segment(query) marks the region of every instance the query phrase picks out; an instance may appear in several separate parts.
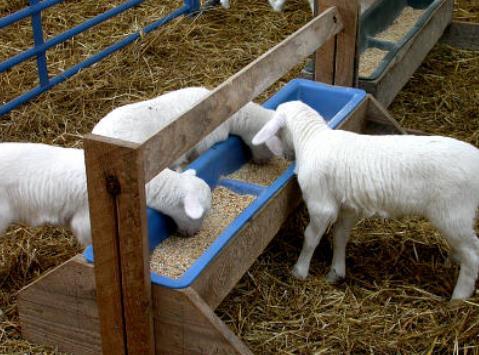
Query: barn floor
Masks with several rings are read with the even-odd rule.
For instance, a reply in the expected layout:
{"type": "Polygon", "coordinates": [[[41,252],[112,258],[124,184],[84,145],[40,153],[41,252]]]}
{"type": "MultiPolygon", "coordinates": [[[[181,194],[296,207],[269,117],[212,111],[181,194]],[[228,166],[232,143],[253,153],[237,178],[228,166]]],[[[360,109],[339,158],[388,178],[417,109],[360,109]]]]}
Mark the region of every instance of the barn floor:
{"type": "MultiPolygon", "coordinates": [[[[312,263],[311,278],[303,283],[293,279],[289,272],[299,253],[307,215],[304,211],[296,214],[222,304],[216,311],[255,353],[341,353],[345,352],[402,353],[462,352],[479,353],[479,292],[467,302],[447,303],[455,282],[458,267],[446,262],[448,250],[439,234],[425,220],[405,219],[389,221],[364,221],[356,227],[348,248],[348,278],[340,286],[329,286],[323,279],[331,256],[328,238],[324,239],[312,263]]],[[[82,138],[100,118],[114,107],[184,86],[203,85],[214,87],[307,21],[310,13],[305,0],[288,0],[284,14],[272,13],[266,1],[240,0],[232,2],[231,11],[215,10],[198,19],[181,19],[147,36],[144,41],[135,44],[0,119],[0,140],[5,141],[28,141],[78,147],[82,138]]],[[[390,110],[403,126],[463,139],[479,147],[479,52],[465,51],[437,44],[419,70],[393,103],[390,110]]],[[[15,304],[16,292],[44,272],[81,251],[68,231],[60,228],[26,228],[14,225],[0,241],[0,353],[57,353],[54,349],[31,344],[21,338],[15,304]]],[[[178,5],[179,1],[162,1],[160,6],[149,0],[135,10],[52,51],[50,72],[55,73],[105,44],[103,38],[117,38],[134,30],[146,15],[150,20],[178,5]]],[[[100,2],[91,0],[67,1],[60,10],[46,13],[47,34],[56,33],[120,1],[100,2]]],[[[36,77],[31,62],[0,77],[0,97],[2,101],[31,86],[36,77]]],[[[29,22],[24,22],[12,31],[0,30],[0,60],[29,45],[22,40],[28,33],[29,22]]],[[[456,6],[455,18],[479,23],[479,8],[474,0],[460,0],[456,6]]],[[[0,1],[0,17],[20,7],[25,1],[0,1]]],[[[299,66],[286,77],[282,83],[298,75],[299,66]]]]}

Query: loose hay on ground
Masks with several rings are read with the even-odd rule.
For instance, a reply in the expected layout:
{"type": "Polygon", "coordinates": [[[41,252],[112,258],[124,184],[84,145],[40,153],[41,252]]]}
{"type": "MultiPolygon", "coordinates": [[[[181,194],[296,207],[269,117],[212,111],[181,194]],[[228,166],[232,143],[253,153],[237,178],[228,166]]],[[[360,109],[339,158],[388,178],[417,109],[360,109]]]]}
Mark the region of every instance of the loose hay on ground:
{"type": "Polygon", "coordinates": [[[158,274],[174,278],[179,278],[203,253],[216,239],[222,232],[255,198],[255,196],[237,194],[226,188],[219,186],[213,190],[212,209],[206,217],[201,229],[196,235],[186,238],[176,234],[171,236],[157,246],[151,256],[150,263],[151,270],[158,274]]]}
{"type": "MultiPolygon", "coordinates": [[[[348,250],[348,280],[337,288],[322,281],[331,256],[327,240],[320,246],[312,265],[312,278],[305,282],[294,281],[289,274],[301,247],[303,229],[308,220],[306,213],[296,213],[264,254],[258,260],[220,307],[217,312],[248,344],[254,353],[342,353],[349,350],[356,353],[374,352],[379,353],[450,353],[470,347],[469,353],[478,351],[479,296],[474,296],[469,302],[451,305],[445,301],[454,287],[457,268],[444,263],[447,251],[437,233],[424,220],[410,219],[385,223],[368,221],[358,225],[348,250]]],[[[288,0],[285,12],[278,14],[271,11],[266,1],[234,0],[230,11],[215,10],[196,20],[181,19],[147,37],[30,103],[0,118],[0,140],[5,141],[28,141],[81,147],[81,135],[89,131],[100,118],[114,107],[155,96],[166,91],[189,85],[203,85],[214,87],[307,21],[310,15],[306,1],[288,0]]],[[[464,139],[479,146],[478,52],[468,52],[437,46],[390,108],[404,126],[464,139]]],[[[35,346],[21,338],[15,303],[15,292],[39,275],[77,253],[80,249],[73,244],[71,234],[57,229],[14,229],[7,236],[0,238],[0,254],[9,257],[0,261],[0,311],[0,353],[58,353],[54,348],[35,346]]],[[[0,75],[0,100],[4,100],[4,94],[19,94],[36,76],[22,69],[0,75]]],[[[455,8],[455,19],[479,22],[479,8],[476,0],[459,0],[455,8]]],[[[153,6],[139,8],[136,17],[164,15],[157,1],[147,1],[153,6]]],[[[286,81],[298,75],[302,66],[298,67],[260,98],[265,98],[286,81]]],[[[68,43],[64,49],[72,61],[81,53],[68,43]]],[[[8,11],[8,6],[26,1],[0,1],[0,10],[8,11]]],[[[114,33],[119,26],[130,26],[111,22],[105,27],[114,33]]],[[[5,38],[18,44],[23,40],[23,32],[14,29],[20,38],[5,38]]],[[[60,23],[69,8],[55,15],[60,23]]],[[[175,5],[174,1],[164,0],[161,5],[175,5]]],[[[5,43],[3,29],[0,33],[0,43],[5,43]]],[[[65,1],[76,6],[81,1],[65,1]]]]}
{"type": "Polygon", "coordinates": [[[359,75],[362,77],[368,77],[372,75],[374,71],[379,65],[386,55],[387,55],[388,51],[373,47],[369,47],[360,55],[359,70],[359,75]]]}
{"type": "Polygon", "coordinates": [[[411,7],[407,6],[402,11],[400,14],[387,29],[377,34],[374,38],[378,39],[392,42],[396,42],[403,38],[416,23],[421,16],[425,11],[421,9],[415,9],[411,7]]]}
{"type": "Polygon", "coordinates": [[[454,9],[454,20],[459,21],[479,23],[479,2],[476,0],[457,0],[454,9]]]}
{"type": "MultiPolygon", "coordinates": [[[[168,91],[188,86],[202,85],[211,88],[215,87],[305,23],[311,16],[305,0],[289,0],[285,11],[279,14],[271,11],[267,2],[245,0],[234,3],[230,11],[215,9],[196,19],[181,18],[136,42],[25,105],[0,118],[0,141],[25,141],[81,148],[83,134],[88,133],[103,116],[114,108],[129,103],[154,97],[168,91]]],[[[63,242],[66,238],[73,240],[71,233],[65,230],[66,237],[57,238],[56,229],[40,229],[14,230],[9,238],[0,238],[0,250],[17,263],[4,263],[0,277],[1,286],[0,309],[6,317],[0,318],[0,353],[29,352],[56,352],[54,348],[34,346],[21,338],[15,302],[16,292],[44,272],[80,252],[79,248],[68,248],[63,242]],[[41,258],[34,265],[27,262],[40,250],[51,259],[41,258]],[[29,247],[23,248],[23,241],[28,241],[29,247]],[[20,276],[16,270],[25,270],[20,276]]],[[[54,70],[61,70],[67,63],[80,62],[93,49],[102,48],[120,35],[129,33],[136,19],[150,21],[164,16],[171,8],[176,7],[182,2],[177,0],[146,0],[141,6],[137,6],[123,17],[118,17],[61,46],[49,55],[54,70]]],[[[109,7],[125,1],[119,0],[92,4],[92,1],[72,1],[66,0],[61,11],[50,11],[47,15],[48,33],[57,33],[105,6],[109,7]]],[[[0,75],[0,102],[21,94],[36,80],[36,70],[33,61],[26,66],[20,66],[0,75]]],[[[26,21],[9,32],[5,29],[0,30],[0,43],[7,45],[13,54],[25,44],[25,32],[32,30],[26,21]]],[[[287,81],[299,75],[302,65],[298,66],[257,100],[264,100],[287,81]]],[[[21,8],[27,0],[0,1],[1,16],[21,8]]],[[[6,49],[0,55],[6,55],[6,49]]]]}
{"type": "MultiPolygon", "coordinates": [[[[236,288],[216,311],[248,344],[255,353],[269,354],[282,353],[453,353],[455,348],[460,352],[479,353],[479,296],[478,291],[469,301],[452,304],[448,302],[457,278],[458,267],[448,261],[448,249],[442,236],[426,221],[416,218],[386,221],[365,220],[355,228],[347,252],[347,280],[340,286],[331,286],[324,281],[331,259],[331,246],[326,236],[313,257],[310,279],[302,283],[292,278],[289,273],[299,254],[303,240],[302,235],[308,220],[307,213],[302,211],[286,224],[275,240],[238,284],[236,288]]],[[[464,51],[438,44],[430,53],[421,67],[398,96],[390,109],[403,126],[463,139],[479,147],[479,52],[464,51]]]]}
{"type": "Polygon", "coordinates": [[[231,179],[237,180],[244,181],[255,184],[264,186],[268,186],[272,184],[285,170],[291,162],[281,158],[275,158],[265,164],[257,164],[250,162],[244,165],[238,170],[226,176],[226,178],[231,179]]]}

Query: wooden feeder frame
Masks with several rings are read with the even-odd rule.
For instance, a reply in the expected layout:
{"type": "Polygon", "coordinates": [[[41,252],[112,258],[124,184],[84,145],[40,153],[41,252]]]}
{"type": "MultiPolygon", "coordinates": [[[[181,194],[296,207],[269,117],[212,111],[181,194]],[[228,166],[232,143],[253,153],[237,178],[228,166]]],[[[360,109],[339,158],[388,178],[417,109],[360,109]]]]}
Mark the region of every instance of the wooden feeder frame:
{"type": "MultiPolygon", "coordinates": [[[[399,92],[406,84],[414,73],[419,67],[435,44],[439,41],[461,49],[472,50],[479,50],[479,23],[452,21],[453,13],[454,0],[442,0],[438,6],[433,11],[428,19],[400,49],[395,56],[393,60],[388,63],[379,77],[373,80],[359,78],[357,86],[363,89],[374,96],[384,107],[388,107],[393,101],[399,92]]],[[[321,64],[318,68],[321,81],[332,82],[327,73],[321,73],[322,69],[321,64]]],[[[372,6],[376,0],[361,0],[367,7],[372,6]]],[[[307,78],[311,78],[311,74],[303,70],[303,77],[307,78]]]]}
{"type": "MultiPolygon", "coordinates": [[[[189,287],[182,289],[171,289],[151,284],[147,232],[145,184],[243,106],[263,92],[301,61],[316,51],[316,68],[323,68],[316,78],[324,82],[353,87],[357,77],[357,55],[356,44],[359,6],[356,0],[325,0],[319,5],[322,12],[303,27],[216,88],[204,99],[141,145],[90,134],[84,138],[90,212],[95,260],[94,264],[87,263],[82,255],[78,255],[47,273],[20,291],[18,298],[18,307],[23,336],[33,342],[57,346],[59,350],[76,353],[133,354],[207,354],[252,354],[247,347],[213,312],[274,237],[283,223],[301,202],[301,193],[295,180],[289,182],[244,226],[189,287]]],[[[384,133],[405,133],[402,129],[372,96],[368,96],[343,122],[339,128],[357,132],[384,133]]]]}
{"type": "Polygon", "coordinates": [[[465,22],[457,21],[453,21],[448,27],[445,31],[443,36],[441,37],[441,41],[447,44],[461,49],[472,50],[479,51],[479,23],[465,22]]]}
{"type": "Polygon", "coordinates": [[[438,42],[447,26],[451,23],[452,19],[454,0],[442,0],[441,2],[433,12],[424,25],[403,45],[394,58],[387,66],[379,77],[374,80],[359,79],[359,87],[371,94],[385,107],[389,106],[400,91],[419,67],[435,44],[438,42]]]}

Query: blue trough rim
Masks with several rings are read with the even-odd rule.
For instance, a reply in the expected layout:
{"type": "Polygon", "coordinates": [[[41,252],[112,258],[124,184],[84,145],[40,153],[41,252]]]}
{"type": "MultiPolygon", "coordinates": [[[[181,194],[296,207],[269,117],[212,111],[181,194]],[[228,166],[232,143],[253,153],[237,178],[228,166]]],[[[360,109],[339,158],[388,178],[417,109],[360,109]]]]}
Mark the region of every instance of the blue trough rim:
{"type": "MultiPolygon", "coordinates": [[[[247,222],[251,220],[258,211],[293,178],[295,164],[293,161],[288,167],[270,186],[264,187],[240,181],[227,179],[220,179],[217,184],[231,189],[230,184],[241,185],[245,186],[245,193],[257,195],[257,197],[216,239],[204,253],[185,271],[181,277],[174,279],[151,272],[151,282],[157,285],[168,288],[180,289],[188,287],[198,278],[201,273],[227,245],[244,226],[247,222]]],[[[288,96],[306,86],[317,86],[328,87],[329,90],[335,90],[351,94],[351,97],[346,105],[333,117],[328,121],[328,125],[332,128],[336,128],[347,118],[350,113],[366,99],[367,94],[364,90],[353,88],[334,86],[316,82],[305,79],[294,79],[289,82],[262,105],[268,108],[273,109],[285,100],[288,96]]],[[[85,257],[89,262],[93,262],[93,250],[90,244],[84,252],[85,257]]]]}
{"type": "MultiPolygon", "coordinates": [[[[442,0],[433,0],[427,7],[416,23],[399,41],[395,42],[380,40],[374,40],[382,43],[384,47],[389,47],[388,52],[373,72],[368,76],[364,76],[359,75],[359,79],[366,81],[373,81],[379,78],[390,64],[399,51],[408,41],[412,39],[417,32],[431,19],[433,13],[439,6],[442,2],[442,0]]],[[[377,8],[381,6],[382,1],[378,1],[364,12],[361,16],[362,19],[366,19],[369,14],[377,8]]],[[[365,48],[370,48],[375,46],[369,46],[365,48]]]]}

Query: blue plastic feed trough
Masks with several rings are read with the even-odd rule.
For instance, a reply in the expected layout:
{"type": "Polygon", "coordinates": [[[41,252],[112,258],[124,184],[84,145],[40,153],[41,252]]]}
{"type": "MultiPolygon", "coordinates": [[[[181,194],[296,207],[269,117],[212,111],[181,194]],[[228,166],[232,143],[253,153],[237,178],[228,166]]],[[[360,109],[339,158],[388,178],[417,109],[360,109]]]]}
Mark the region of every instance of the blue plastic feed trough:
{"type": "MultiPolygon", "coordinates": [[[[189,168],[196,169],[197,175],[204,179],[211,187],[223,186],[237,193],[255,195],[255,199],[217,238],[209,247],[180,278],[174,279],[151,272],[151,278],[153,283],[170,288],[183,288],[188,287],[246,223],[260,210],[262,206],[276,194],[293,176],[294,162],[269,186],[261,186],[242,181],[226,179],[221,177],[236,171],[250,159],[249,151],[239,138],[231,136],[228,140],[215,145],[189,165],[189,168]]],[[[328,121],[330,126],[335,128],[366,98],[364,90],[331,86],[303,79],[294,79],[263,104],[266,108],[274,109],[281,103],[294,100],[301,100],[315,109],[328,121]]],[[[149,208],[147,210],[149,243],[151,251],[174,231],[174,223],[167,217],[149,208]]],[[[89,262],[94,262],[91,244],[83,253],[89,262]]]]}
{"type": "Polygon", "coordinates": [[[378,66],[369,76],[364,77],[360,75],[361,80],[374,80],[378,78],[397,54],[401,47],[411,39],[425,24],[432,15],[435,9],[439,7],[442,0],[379,0],[361,15],[360,22],[360,26],[359,49],[361,53],[370,48],[377,48],[388,52],[378,66]],[[376,38],[376,35],[388,28],[407,6],[417,9],[424,10],[415,25],[399,40],[394,42],[376,38]]]}

